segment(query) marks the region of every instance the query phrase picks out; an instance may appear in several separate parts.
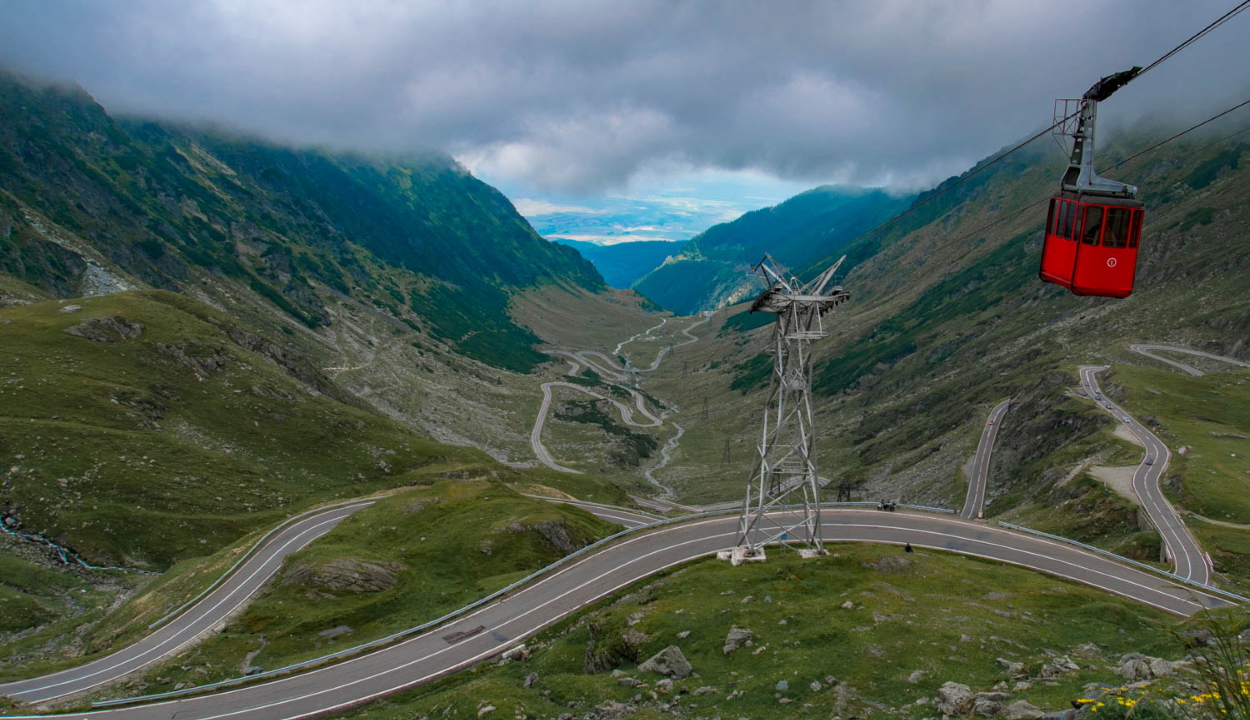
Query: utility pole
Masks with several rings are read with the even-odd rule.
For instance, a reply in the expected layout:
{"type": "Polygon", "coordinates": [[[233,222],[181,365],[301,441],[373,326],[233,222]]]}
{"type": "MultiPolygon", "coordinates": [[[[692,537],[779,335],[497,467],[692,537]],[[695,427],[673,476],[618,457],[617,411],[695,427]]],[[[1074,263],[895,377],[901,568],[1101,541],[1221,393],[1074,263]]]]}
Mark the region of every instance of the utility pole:
{"type": "Polygon", "coordinates": [[[833,278],[845,255],[810,283],[803,284],[767,254],[755,269],[769,287],[754,301],[750,312],[767,312],[776,314],[773,337],[774,368],[764,411],[758,453],[748,480],[735,548],[720,555],[736,564],[765,559],[764,545],[780,542],[806,558],[825,554],[820,523],[820,485],[815,456],[815,432],[810,391],[812,368],[809,345],[827,336],[823,317],[850,297],[833,278]]]}
{"type": "Polygon", "coordinates": [[[709,414],[708,397],[704,395],[702,409],[700,419],[705,420],[709,419],[709,414]]]}
{"type": "Polygon", "coordinates": [[[682,362],[682,372],[681,376],[684,380],[688,375],[688,361],[684,360],[682,362]]]}
{"type": "Polygon", "coordinates": [[[727,436],[724,441],[723,455],[722,460],[722,465],[727,465],[731,462],[730,451],[730,438],[727,436]]]}

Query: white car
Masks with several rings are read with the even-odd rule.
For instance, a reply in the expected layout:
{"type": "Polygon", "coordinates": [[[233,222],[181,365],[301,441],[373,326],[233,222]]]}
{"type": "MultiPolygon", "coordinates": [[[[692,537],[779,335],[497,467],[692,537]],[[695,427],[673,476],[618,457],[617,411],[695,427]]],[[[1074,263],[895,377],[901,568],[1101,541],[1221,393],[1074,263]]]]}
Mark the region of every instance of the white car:
{"type": "Polygon", "coordinates": [[[1122,418],[1125,423],[1130,423],[1132,422],[1131,417],[1130,417],[1126,415],[1122,418]]]}

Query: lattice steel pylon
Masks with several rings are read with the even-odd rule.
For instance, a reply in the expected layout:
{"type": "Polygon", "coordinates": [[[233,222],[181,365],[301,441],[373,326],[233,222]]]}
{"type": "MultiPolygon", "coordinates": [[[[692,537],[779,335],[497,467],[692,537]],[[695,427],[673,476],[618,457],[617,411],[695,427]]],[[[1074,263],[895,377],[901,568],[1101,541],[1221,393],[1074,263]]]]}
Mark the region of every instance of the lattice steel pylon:
{"type": "Polygon", "coordinates": [[[810,283],[803,284],[768,255],[754,269],[769,286],[754,302],[750,311],[776,313],[773,337],[774,368],[764,411],[758,452],[746,490],[735,549],[729,553],[734,563],[763,559],[765,544],[781,542],[806,556],[824,554],[820,520],[820,483],[814,451],[815,432],[812,409],[810,344],[826,336],[824,316],[850,297],[834,277],[845,255],[810,283]]]}

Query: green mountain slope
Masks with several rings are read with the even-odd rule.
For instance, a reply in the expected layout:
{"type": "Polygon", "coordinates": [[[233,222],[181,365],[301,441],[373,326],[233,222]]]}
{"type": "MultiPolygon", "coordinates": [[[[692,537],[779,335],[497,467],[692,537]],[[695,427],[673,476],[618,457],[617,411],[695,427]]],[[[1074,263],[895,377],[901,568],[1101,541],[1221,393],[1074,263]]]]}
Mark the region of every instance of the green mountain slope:
{"type": "Polygon", "coordinates": [[[563,239],[555,239],[556,243],[569,246],[577,250],[582,256],[591,261],[609,286],[616,288],[628,288],[641,278],[662,264],[666,258],[679,252],[686,243],[661,241],[649,241],[629,242],[606,246],[582,241],[563,239]]]}
{"type": "Polygon", "coordinates": [[[680,252],[637,282],[634,288],[661,305],[680,314],[690,314],[699,310],[739,302],[760,288],[748,273],[766,252],[788,267],[798,268],[837,250],[843,245],[906,206],[907,198],[894,198],[884,192],[824,185],[796,196],[776,206],[750,212],[731,222],[714,226],[685,244],[680,252]]]}
{"type": "Polygon", "coordinates": [[[99,263],[140,285],[184,291],[209,283],[226,283],[273,306],[311,329],[331,322],[325,294],[339,293],[372,304],[422,327],[463,354],[499,367],[526,372],[544,358],[530,348],[538,339],[500,312],[516,290],[548,284],[599,290],[603,281],[591,264],[570,249],[542,240],[499,192],[477,180],[449,158],[437,155],[383,160],[284,148],[242,137],[141,120],[114,120],[83,91],[29,83],[10,74],[0,74],[0,270],[56,296],[80,295],[99,263]],[[30,225],[51,225],[87,245],[98,257],[92,258],[69,238],[50,237],[30,225]]]}
{"type": "MultiPolygon", "coordinates": [[[[1109,416],[1071,394],[1079,364],[1152,364],[1123,347],[1128,342],[1168,341],[1244,358],[1250,338],[1250,220],[1246,155],[1250,144],[1222,136],[1236,126],[1171,143],[1107,175],[1140,185],[1148,212],[1134,296],[1124,300],[1077,297],[1037,279],[1046,199],[1054,190],[1065,160],[1047,147],[1020,153],[936,198],[885,231],[840,248],[799,271],[808,278],[839,253],[848,254],[844,283],[853,298],[826,321],[833,334],[815,347],[814,361],[822,468],[857,485],[859,497],[902,499],[949,507],[962,505],[962,464],[971,456],[989,408],[1006,397],[1016,398],[1003,423],[991,482],[989,515],[1014,518],[1092,540],[1113,529],[1128,552],[1148,539],[1130,537],[1137,529],[1135,509],[1092,476],[1058,486],[1072,471],[1125,459],[1109,416]],[[1095,522],[1079,522],[1050,510],[1070,501],[1095,522]]],[[[772,357],[765,355],[771,328],[761,327],[738,306],[716,314],[717,335],[683,350],[690,374],[663,368],[650,379],[649,392],[701,409],[707,397],[708,416],[677,418],[686,429],[680,453],[663,476],[691,499],[729,499],[742,492],[772,357]]],[[[1098,164],[1105,168],[1171,135],[1167,129],[1148,127],[1105,139],[1098,164]]]]}

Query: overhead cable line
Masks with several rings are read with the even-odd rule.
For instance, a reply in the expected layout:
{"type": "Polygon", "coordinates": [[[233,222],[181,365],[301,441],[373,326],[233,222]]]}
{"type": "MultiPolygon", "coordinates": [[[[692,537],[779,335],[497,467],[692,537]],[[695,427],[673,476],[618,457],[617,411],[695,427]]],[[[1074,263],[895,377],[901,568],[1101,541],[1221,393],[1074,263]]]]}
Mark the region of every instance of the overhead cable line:
{"type": "MultiPolygon", "coordinates": [[[[1166,139],[1154,144],[1111,166],[1100,171],[1104,172],[1118,168],[1139,157],[1155,150],[1164,145],[1206,125],[1213,121],[1250,104],[1250,99],[1190,127],[1166,139]]],[[[933,250],[941,248],[953,243],[962,241],[978,235],[989,229],[1018,215],[1034,208],[1050,200],[1050,193],[1045,197],[999,218],[981,227],[976,230],[935,246],[933,250]]],[[[1209,143],[1205,147],[1228,140],[1250,130],[1249,126],[1209,143]]]]}
{"type": "MultiPolygon", "coordinates": [[[[909,215],[940,196],[946,193],[1042,137],[1077,115],[1079,113],[1072,113],[970,172],[949,185],[938,190],[920,202],[849,241],[844,245],[849,245],[869,236],[909,215]]],[[[1243,0],[1238,5],[1136,73],[1128,82],[1136,79],[1158,66],[1250,7],[1250,0],[1243,0]]],[[[1239,105],[1220,115],[1236,110],[1239,105]]],[[[1215,116],[1205,122],[1209,122],[1221,116],[1215,116]]],[[[1181,133],[1182,135],[1202,124],[1181,133]]],[[[1175,139],[1178,135],[1163,142],[1175,139]]],[[[1153,147],[1142,152],[1149,152],[1153,147]]]]}
{"type": "Polygon", "coordinates": [[[1237,15],[1250,6],[1250,0],[1243,0],[1242,2],[1219,18],[1153,62],[1138,73],[1137,78],[1145,74],[1176,54],[1237,15]]]}

